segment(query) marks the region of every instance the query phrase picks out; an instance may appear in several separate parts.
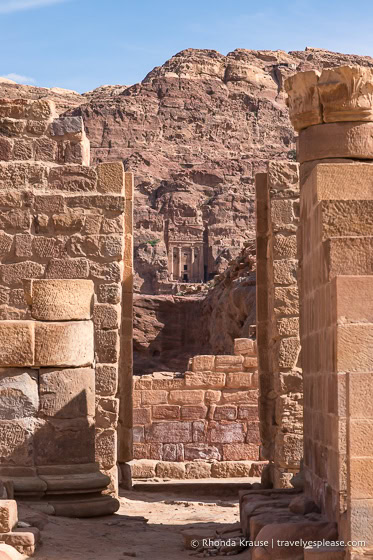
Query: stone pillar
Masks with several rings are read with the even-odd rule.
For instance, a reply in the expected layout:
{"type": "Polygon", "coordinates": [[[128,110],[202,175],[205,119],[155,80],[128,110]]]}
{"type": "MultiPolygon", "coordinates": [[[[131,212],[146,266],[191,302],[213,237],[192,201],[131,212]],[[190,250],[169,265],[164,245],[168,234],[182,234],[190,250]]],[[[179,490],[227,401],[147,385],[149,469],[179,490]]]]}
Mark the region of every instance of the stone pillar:
{"type": "Polygon", "coordinates": [[[182,247],[180,246],[178,246],[178,253],[177,270],[177,274],[178,276],[177,281],[181,281],[182,277],[182,259],[181,255],[182,251],[182,247]]]}
{"type": "Polygon", "coordinates": [[[168,261],[169,263],[169,275],[170,281],[173,281],[174,279],[174,246],[170,244],[169,247],[168,261]]]}
{"type": "Polygon", "coordinates": [[[302,375],[299,362],[299,313],[297,279],[297,232],[299,217],[299,187],[298,164],[283,162],[269,162],[268,173],[256,174],[257,284],[257,336],[259,369],[261,437],[263,458],[269,460],[270,478],[275,488],[288,487],[293,474],[299,471],[303,449],[302,432],[303,398],[302,375]]]}
{"type": "Polygon", "coordinates": [[[191,252],[191,270],[190,274],[191,278],[191,282],[196,282],[196,278],[197,278],[195,270],[195,247],[196,246],[192,245],[190,250],[191,252]]]}
{"type": "MultiPolygon", "coordinates": [[[[0,100],[0,299],[0,479],[13,481],[16,497],[33,500],[50,513],[67,516],[90,516],[111,513],[117,509],[117,454],[119,330],[122,298],[123,255],[130,247],[129,233],[124,230],[125,214],[124,170],[121,162],[106,163],[89,168],[89,144],[85,135],[82,119],[77,117],[57,118],[52,101],[0,100]]],[[[120,358],[130,363],[131,356],[128,348],[129,355],[120,358]]],[[[131,391],[127,401],[131,407],[131,391]]],[[[127,218],[127,229],[132,226],[127,218]]]]}
{"type": "Polygon", "coordinates": [[[203,282],[204,280],[204,260],[203,245],[200,245],[199,249],[199,253],[198,272],[198,282],[203,282]]]}
{"type": "Polygon", "coordinates": [[[365,558],[373,553],[373,446],[373,416],[371,395],[373,386],[373,315],[372,308],[373,286],[373,229],[372,225],[373,195],[373,164],[358,160],[373,160],[373,97],[373,69],[347,66],[323,71],[320,75],[315,72],[299,73],[286,81],[291,120],[299,135],[298,158],[300,162],[301,192],[301,336],[304,383],[304,461],[307,494],[317,502],[328,517],[338,522],[340,539],[364,541],[360,546],[349,546],[347,558],[365,558]]]}

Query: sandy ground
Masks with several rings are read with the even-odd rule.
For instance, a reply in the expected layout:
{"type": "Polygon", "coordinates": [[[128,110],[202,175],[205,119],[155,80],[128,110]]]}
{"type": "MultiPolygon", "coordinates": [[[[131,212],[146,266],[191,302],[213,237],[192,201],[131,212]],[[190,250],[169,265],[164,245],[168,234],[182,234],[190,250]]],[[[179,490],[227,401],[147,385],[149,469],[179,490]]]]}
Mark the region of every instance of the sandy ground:
{"type": "Polygon", "coordinates": [[[171,560],[191,558],[189,551],[184,550],[181,531],[190,528],[221,528],[225,525],[237,523],[239,515],[237,498],[219,497],[219,485],[215,495],[204,496],[202,492],[188,492],[187,484],[185,490],[177,495],[171,491],[159,493],[132,491],[121,491],[119,511],[114,516],[88,519],[77,519],[59,518],[35,513],[21,506],[20,511],[20,519],[34,520],[41,530],[42,542],[34,556],[35,560],[124,560],[131,557],[146,560],[171,560]]]}

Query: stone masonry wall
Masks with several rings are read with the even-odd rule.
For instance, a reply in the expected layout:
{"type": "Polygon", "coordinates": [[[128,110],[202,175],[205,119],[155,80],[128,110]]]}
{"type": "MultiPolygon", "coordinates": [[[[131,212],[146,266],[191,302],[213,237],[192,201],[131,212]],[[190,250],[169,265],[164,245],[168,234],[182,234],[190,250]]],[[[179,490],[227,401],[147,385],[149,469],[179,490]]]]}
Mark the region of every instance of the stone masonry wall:
{"type": "MultiPolygon", "coordinates": [[[[89,479],[95,460],[110,479],[110,492],[117,490],[118,363],[126,360],[120,340],[121,316],[130,316],[122,298],[123,263],[125,252],[125,200],[131,198],[132,174],[124,174],[122,163],[105,163],[89,168],[89,146],[80,117],[58,118],[51,101],[0,100],[0,325],[2,345],[0,351],[0,447],[0,477],[14,480],[16,494],[39,495],[50,490],[45,475],[63,476],[74,485],[74,477],[83,474],[89,479]]],[[[69,492],[66,483],[62,490],[69,492]]]]}
{"type": "Polygon", "coordinates": [[[298,257],[297,242],[297,233],[299,218],[299,185],[298,164],[285,162],[268,162],[268,173],[256,175],[257,254],[257,335],[259,370],[261,436],[263,445],[263,458],[270,460],[270,478],[275,487],[287,487],[294,472],[298,472],[303,451],[302,433],[303,429],[303,385],[299,359],[300,350],[299,333],[299,302],[297,280],[298,257]]]}
{"type": "Polygon", "coordinates": [[[321,75],[311,72],[295,75],[286,84],[292,123],[299,132],[299,151],[301,186],[301,335],[305,401],[304,416],[304,469],[307,493],[330,519],[338,522],[340,539],[364,542],[361,546],[347,546],[346,558],[358,560],[371,556],[373,551],[373,445],[372,375],[373,367],[373,253],[372,199],[373,167],[371,162],[357,160],[373,160],[372,130],[373,126],[373,104],[372,100],[373,72],[369,69],[357,67],[343,67],[324,70],[321,75]]]}
{"type": "MultiPolygon", "coordinates": [[[[235,339],[235,355],[213,355],[196,356],[189,361],[190,370],[183,374],[165,373],[156,373],[135,378],[134,387],[134,458],[138,460],[147,459],[153,462],[145,465],[152,473],[156,467],[157,476],[186,477],[193,478],[215,476],[247,476],[251,473],[259,474],[259,467],[252,467],[252,462],[260,461],[260,447],[258,413],[258,389],[256,343],[250,339],[235,339]],[[243,461],[242,466],[232,465],[234,461],[243,461]]],[[[144,475],[144,469],[135,463],[133,470],[134,477],[144,475]]]]}

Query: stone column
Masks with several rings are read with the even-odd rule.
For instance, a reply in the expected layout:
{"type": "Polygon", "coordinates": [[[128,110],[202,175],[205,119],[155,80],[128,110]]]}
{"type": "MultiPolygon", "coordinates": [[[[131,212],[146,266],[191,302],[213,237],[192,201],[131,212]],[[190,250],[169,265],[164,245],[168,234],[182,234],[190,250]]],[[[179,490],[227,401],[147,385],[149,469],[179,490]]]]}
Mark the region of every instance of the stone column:
{"type": "Polygon", "coordinates": [[[268,173],[256,174],[257,264],[257,339],[259,364],[261,433],[263,458],[269,460],[269,478],[276,488],[289,487],[292,476],[299,470],[303,449],[302,433],[303,399],[302,374],[299,361],[299,313],[297,279],[297,233],[299,217],[299,187],[298,164],[287,162],[269,162],[268,173]]]}
{"type": "Polygon", "coordinates": [[[198,272],[198,280],[199,282],[203,282],[204,280],[204,260],[203,247],[204,246],[200,245],[199,249],[199,253],[198,272]]]}
{"type": "Polygon", "coordinates": [[[177,280],[180,281],[181,281],[182,277],[182,257],[181,259],[182,247],[180,246],[178,246],[178,255],[177,272],[178,276],[177,280]]]}
{"type": "Polygon", "coordinates": [[[314,71],[297,74],[286,81],[290,114],[294,126],[299,132],[298,158],[300,162],[301,192],[301,336],[304,383],[304,461],[307,494],[317,502],[328,517],[338,522],[340,537],[343,541],[360,540],[364,544],[349,547],[346,557],[356,559],[365,558],[373,553],[373,413],[371,396],[373,385],[373,316],[372,309],[373,287],[373,232],[372,221],[373,199],[373,144],[372,140],[373,124],[373,69],[347,66],[323,71],[320,75],[314,71]]]}
{"type": "MultiPolygon", "coordinates": [[[[89,167],[89,143],[85,135],[82,118],[76,117],[57,118],[52,101],[44,100],[21,100],[0,100],[0,178],[0,292],[1,296],[0,317],[0,479],[13,481],[16,496],[31,500],[52,514],[77,517],[107,514],[117,510],[117,455],[119,331],[122,294],[123,254],[131,247],[128,229],[132,224],[125,216],[124,170],[121,161],[89,167]]],[[[132,363],[129,348],[128,355],[122,356],[123,363],[132,363]]],[[[127,402],[131,408],[131,391],[127,402]]]]}
{"type": "Polygon", "coordinates": [[[191,252],[191,274],[190,272],[191,280],[192,282],[196,282],[195,263],[195,249],[194,245],[192,245],[190,250],[191,252]]]}
{"type": "Polygon", "coordinates": [[[168,263],[169,261],[169,273],[170,281],[173,281],[174,279],[174,247],[171,243],[169,246],[168,263]]]}

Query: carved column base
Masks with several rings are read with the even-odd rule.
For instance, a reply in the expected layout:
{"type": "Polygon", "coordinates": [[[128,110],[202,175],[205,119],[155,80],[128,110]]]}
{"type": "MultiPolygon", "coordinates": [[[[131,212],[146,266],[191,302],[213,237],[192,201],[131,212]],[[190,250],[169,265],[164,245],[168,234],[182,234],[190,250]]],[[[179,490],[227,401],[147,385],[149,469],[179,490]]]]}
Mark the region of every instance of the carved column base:
{"type": "Polygon", "coordinates": [[[1,467],[0,476],[3,481],[11,481],[14,487],[15,498],[20,501],[27,502],[29,506],[49,514],[70,517],[91,517],[114,514],[119,508],[119,501],[114,497],[104,494],[111,482],[109,477],[100,472],[96,464],[88,464],[84,465],[61,465],[30,468],[19,468],[1,467]]]}

